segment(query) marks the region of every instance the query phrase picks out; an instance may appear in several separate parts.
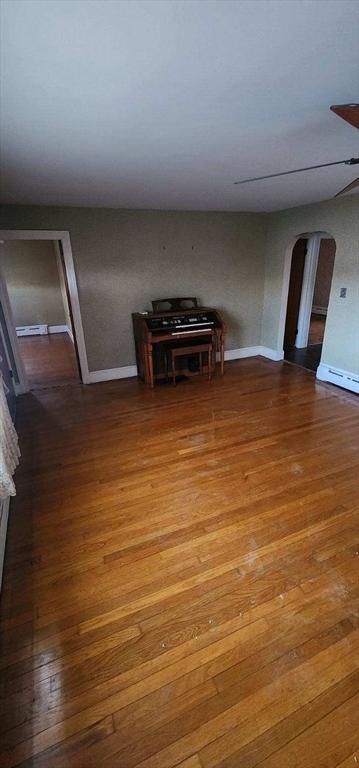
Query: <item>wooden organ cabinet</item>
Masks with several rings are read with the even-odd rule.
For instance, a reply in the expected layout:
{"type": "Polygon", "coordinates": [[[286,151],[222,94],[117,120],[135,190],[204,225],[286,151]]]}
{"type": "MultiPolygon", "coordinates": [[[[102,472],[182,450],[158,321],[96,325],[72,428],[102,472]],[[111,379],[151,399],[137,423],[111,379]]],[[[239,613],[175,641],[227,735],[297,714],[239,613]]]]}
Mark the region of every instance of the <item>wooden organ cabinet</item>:
{"type": "Polygon", "coordinates": [[[207,343],[210,347],[210,352],[204,370],[210,374],[214,372],[216,361],[216,353],[219,349],[222,376],[224,371],[224,349],[225,327],[220,313],[214,308],[198,306],[197,299],[193,298],[156,300],[152,302],[153,311],[132,314],[136,353],[138,376],[147,384],[152,387],[157,380],[168,379],[168,355],[174,347],[186,347],[187,359],[183,358],[181,368],[178,372],[187,376],[194,375],[198,372],[195,360],[196,355],[195,346],[207,343]],[[193,352],[188,352],[189,346],[193,352]]]}

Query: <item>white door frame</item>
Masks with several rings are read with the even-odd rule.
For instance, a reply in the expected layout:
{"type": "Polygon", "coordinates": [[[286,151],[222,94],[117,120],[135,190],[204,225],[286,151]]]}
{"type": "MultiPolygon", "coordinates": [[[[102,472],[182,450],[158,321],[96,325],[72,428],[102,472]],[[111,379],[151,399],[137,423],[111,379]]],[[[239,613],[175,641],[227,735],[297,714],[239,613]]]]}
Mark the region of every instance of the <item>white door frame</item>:
{"type": "MultiPolygon", "coordinates": [[[[0,239],[5,241],[16,240],[44,240],[61,241],[65,267],[69,291],[72,314],[77,345],[82,382],[86,384],[90,382],[87,356],[80,307],[75,270],[69,231],[45,230],[0,230],[0,239]]],[[[4,314],[15,360],[18,370],[19,383],[17,394],[21,394],[29,390],[19,348],[9,300],[7,294],[6,283],[4,291],[4,281],[0,278],[0,295],[4,300],[5,305],[4,314]]]]}
{"type": "MultiPolygon", "coordinates": [[[[321,231],[315,232],[303,232],[298,234],[289,242],[285,252],[282,280],[281,300],[278,333],[278,351],[283,352],[286,318],[288,302],[289,284],[292,264],[293,250],[296,243],[300,238],[304,238],[308,240],[308,257],[309,253],[309,241],[317,237],[319,238],[319,248],[321,239],[335,239],[330,232],[321,231]]],[[[307,346],[309,331],[311,306],[310,304],[308,332],[307,340],[303,347],[307,346]]],[[[306,275],[308,278],[313,275],[313,271],[308,268],[306,275]]],[[[311,301],[313,301],[315,278],[316,274],[314,272],[314,280],[311,301]]],[[[310,295],[310,290],[306,289],[307,299],[310,295]]],[[[304,306],[303,309],[300,319],[304,318],[304,306]]],[[[298,346],[298,335],[294,346],[298,346]]],[[[305,274],[303,280],[302,292],[303,293],[305,274]]],[[[303,336],[299,339],[299,343],[301,343],[303,336]]],[[[313,259],[315,258],[315,249],[313,248],[314,252],[313,259]]]]}
{"type": "Polygon", "coordinates": [[[295,348],[307,348],[309,333],[312,307],[316,275],[319,255],[320,245],[322,237],[321,233],[316,233],[309,238],[307,245],[307,250],[304,269],[298,321],[298,329],[295,342],[295,348]]]}
{"type": "Polygon", "coordinates": [[[54,243],[54,247],[56,259],[57,269],[59,275],[62,300],[63,305],[65,314],[65,319],[69,321],[69,325],[66,321],[67,332],[71,339],[74,344],[74,332],[73,323],[71,315],[71,309],[69,305],[67,290],[63,283],[66,282],[66,278],[64,274],[64,268],[62,256],[60,246],[60,241],[56,240],[54,243]]]}
{"type": "MultiPolygon", "coordinates": [[[[14,362],[15,362],[16,371],[12,371],[12,377],[14,389],[16,395],[23,394],[29,390],[28,382],[23,362],[20,354],[16,331],[5,278],[0,264],[0,301],[2,308],[8,336],[11,347],[14,362]]],[[[5,348],[7,351],[7,360],[10,371],[14,367],[12,362],[9,360],[7,346],[5,342],[5,348]]]]}
{"type": "MultiPolygon", "coordinates": [[[[9,340],[8,333],[6,337],[1,322],[0,324],[0,335],[5,354],[7,367],[10,373],[13,389],[15,395],[20,394],[20,385],[15,379],[13,369],[14,366],[10,356],[9,348],[11,348],[11,344],[9,344],[9,340]]],[[[3,301],[1,293],[1,279],[0,281],[0,302],[2,306],[4,319],[5,319],[5,314],[3,305],[3,301]]],[[[0,363],[3,361],[0,355],[0,363]]],[[[6,328],[7,330],[7,323],[6,328]]],[[[0,504],[1,507],[1,501],[0,504]]]]}

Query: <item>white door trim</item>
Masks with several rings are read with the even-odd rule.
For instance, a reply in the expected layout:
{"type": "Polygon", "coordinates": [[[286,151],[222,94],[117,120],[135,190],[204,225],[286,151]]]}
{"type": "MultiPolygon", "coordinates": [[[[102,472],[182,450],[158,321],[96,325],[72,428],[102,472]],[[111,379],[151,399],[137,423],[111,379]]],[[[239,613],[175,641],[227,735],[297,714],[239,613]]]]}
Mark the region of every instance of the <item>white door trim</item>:
{"type": "MultiPolygon", "coordinates": [[[[0,300],[6,325],[8,337],[10,342],[13,358],[17,370],[13,372],[13,382],[16,395],[23,394],[29,391],[29,387],[25,370],[19,349],[15,324],[11,307],[5,278],[2,271],[0,258],[0,300]]],[[[15,366],[10,362],[9,366],[10,370],[15,366]]]]}
{"type": "MultiPolygon", "coordinates": [[[[44,240],[61,241],[69,292],[80,366],[81,372],[81,377],[84,384],[90,382],[86,348],[83,329],[80,307],[75,270],[72,252],[70,236],[69,231],[39,230],[0,230],[0,239],[7,241],[10,240],[44,240]]],[[[8,330],[16,363],[17,363],[16,353],[21,360],[18,348],[17,339],[14,324],[11,329],[8,325],[8,330]]],[[[23,391],[29,391],[27,386],[23,391]]],[[[8,317],[6,321],[8,324],[8,317]]]]}
{"type": "Polygon", "coordinates": [[[321,234],[316,233],[309,238],[307,245],[307,253],[305,258],[305,262],[301,296],[298,320],[298,330],[295,342],[296,348],[303,348],[307,347],[308,343],[311,313],[313,303],[314,289],[318,262],[321,239],[321,234]]]}
{"type": "MultiPolygon", "coordinates": [[[[308,241],[316,236],[322,239],[334,239],[333,235],[329,232],[323,231],[318,231],[312,233],[304,232],[298,234],[291,239],[286,248],[283,267],[282,278],[282,284],[281,299],[278,328],[278,350],[282,352],[284,341],[285,329],[288,300],[289,286],[292,262],[293,250],[296,243],[300,238],[306,238],[308,241]]],[[[313,295],[314,293],[314,285],[313,287],[313,295]]]]}
{"type": "Polygon", "coordinates": [[[284,356],[284,340],[287,310],[290,278],[292,262],[292,256],[294,247],[298,239],[300,239],[301,235],[297,235],[291,240],[286,249],[284,260],[282,282],[281,299],[279,316],[277,344],[278,352],[284,356]]]}
{"type": "MultiPolygon", "coordinates": [[[[66,287],[63,286],[63,282],[66,282],[65,279],[63,264],[60,248],[58,240],[54,241],[54,246],[57,264],[57,268],[59,275],[61,286],[61,290],[62,298],[65,314],[65,318],[70,320],[70,325],[63,326],[64,331],[68,333],[73,344],[74,344],[74,332],[73,323],[71,317],[71,309],[69,305],[68,297],[66,287]]],[[[51,333],[50,329],[48,333],[51,333]]]]}
{"type": "MultiPolygon", "coordinates": [[[[8,367],[8,370],[14,374],[13,369],[13,364],[10,357],[8,339],[6,339],[2,325],[0,323],[0,335],[5,353],[6,359],[6,363],[8,367]]],[[[20,394],[20,385],[15,380],[14,375],[11,377],[15,395],[20,394]]],[[[1,357],[0,360],[1,363],[1,357]]],[[[1,284],[1,279],[0,282],[1,284]]]]}
{"type": "Polygon", "coordinates": [[[7,498],[0,499],[0,592],[1,588],[3,571],[4,558],[8,520],[10,501],[10,496],[5,497],[7,498]]]}

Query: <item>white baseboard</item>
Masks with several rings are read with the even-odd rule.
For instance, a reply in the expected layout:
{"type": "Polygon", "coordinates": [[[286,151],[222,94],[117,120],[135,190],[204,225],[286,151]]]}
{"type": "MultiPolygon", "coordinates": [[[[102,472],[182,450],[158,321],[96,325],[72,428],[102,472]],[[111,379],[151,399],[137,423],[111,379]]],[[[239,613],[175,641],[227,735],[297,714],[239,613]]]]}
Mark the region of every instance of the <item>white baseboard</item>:
{"type": "Polygon", "coordinates": [[[312,313],[326,316],[327,314],[327,307],[313,306],[312,307],[312,313]]]}
{"type": "Polygon", "coordinates": [[[225,360],[232,360],[246,358],[254,356],[262,356],[270,359],[276,361],[282,360],[284,357],[283,351],[278,352],[278,351],[267,347],[258,345],[257,346],[227,350],[225,352],[225,360]]]}
{"type": "Polygon", "coordinates": [[[66,325],[56,325],[54,326],[48,326],[48,333],[52,334],[57,333],[67,333],[71,339],[72,343],[74,343],[74,339],[72,331],[70,327],[66,325]]]}
{"type": "Polygon", "coordinates": [[[100,370],[96,371],[90,371],[89,376],[88,383],[94,383],[137,376],[137,365],[130,365],[117,368],[100,370]]]}
{"type": "Polygon", "coordinates": [[[346,371],[335,366],[331,366],[320,362],[316,375],[317,379],[338,385],[355,393],[359,394],[359,374],[355,374],[351,372],[346,371]]]}
{"type": "MultiPolygon", "coordinates": [[[[279,352],[276,350],[262,346],[252,346],[254,347],[240,348],[225,351],[225,361],[251,357],[254,356],[263,356],[276,361],[282,360],[284,356],[283,351],[279,352]]],[[[89,371],[89,376],[88,383],[94,383],[137,376],[137,365],[130,365],[117,368],[94,371],[89,371]]]]}
{"type": "Polygon", "coordinates": [[[274,361],[280,361],[284,359],[284,353],[283,349],[281,350],[277,350],[263,346],[258,348],[262,351],[259,351],[257,354],[261,355],[274,361]]]}
{"type": "MultiPolygon", "coordinates": [[[[255,356],[261,354],[258,350],[262,348],[256,346],[251,347],[241,348],[225,350],[224,357],[226,362],[227,361],[255,356]]],[[[219,354],[218,357],[219,360],[219,354]]]]}
{"type": "Polygon", "coordinates": [[[5,549],[8,518],[10,501],[10,497],[1,500],[0,503],[0,589],[1,591],[2,576],[4,560],[5,549]]]}
{"type": "Polygon", "coordinates": [[[48,328],[48,332],[49,334],[60,333],[68,333],[68,329],[67,325],[49,325],[48,328]]]}

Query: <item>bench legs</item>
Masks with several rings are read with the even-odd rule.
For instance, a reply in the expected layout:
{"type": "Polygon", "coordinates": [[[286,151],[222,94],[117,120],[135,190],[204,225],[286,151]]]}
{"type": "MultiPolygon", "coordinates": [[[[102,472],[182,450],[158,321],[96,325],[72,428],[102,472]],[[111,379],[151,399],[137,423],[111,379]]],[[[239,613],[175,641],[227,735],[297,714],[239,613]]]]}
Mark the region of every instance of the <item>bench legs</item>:
{"type": "MultiPolygon", "coordinates": [[[[208,356],[208,379],[211,380],[212,370],[212,357],[213,353],[212,344],[209,345],[197,350],[194,348],[190,350],[184,350],[182,354],[185,355],[198,355],[199,361],[199,370],[201,375],[203,375],[203,352],[206,352],[208,356]]],[[[173,350],[170,350],[171,356],[171,368],[173,385],[176,386],[176,357],[181,355],[181,353],[175,355],[173,350]]],[[[168,360],[166,363],[166,368],[168,371],[168,360]]]]}

